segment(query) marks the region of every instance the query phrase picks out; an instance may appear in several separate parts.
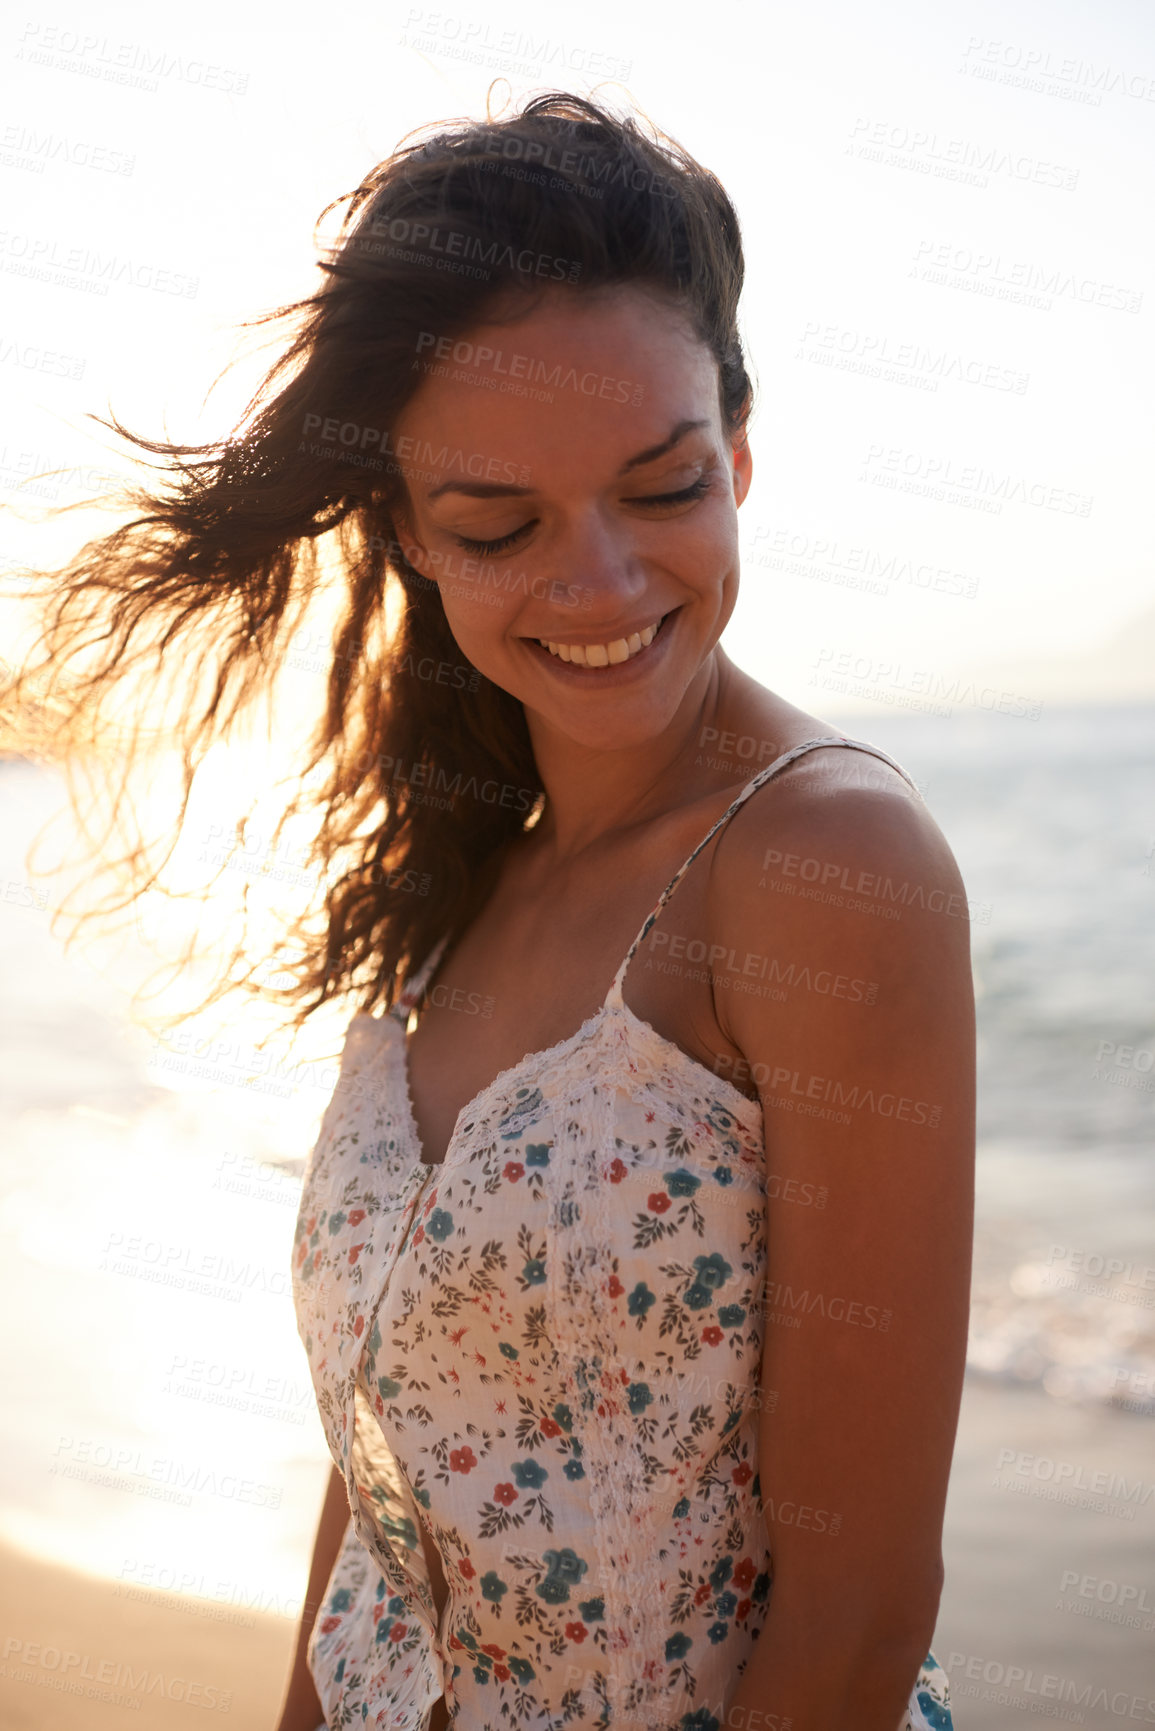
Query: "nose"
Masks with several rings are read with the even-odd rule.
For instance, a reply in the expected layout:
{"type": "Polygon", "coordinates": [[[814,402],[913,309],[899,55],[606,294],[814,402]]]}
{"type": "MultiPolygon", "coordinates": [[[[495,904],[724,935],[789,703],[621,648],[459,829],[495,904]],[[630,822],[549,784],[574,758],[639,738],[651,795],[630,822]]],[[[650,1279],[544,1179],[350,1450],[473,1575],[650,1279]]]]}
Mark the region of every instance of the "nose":
{"type": "Polygon", "coordinates": [[[558,526],[549,562],[551,576],[570,586],[567,592],[576,597],[585,623],[610,625],[636,611],[649,580],[632,525],[614,520],[605,512],[594,507],[569,516],[558,526]]]}

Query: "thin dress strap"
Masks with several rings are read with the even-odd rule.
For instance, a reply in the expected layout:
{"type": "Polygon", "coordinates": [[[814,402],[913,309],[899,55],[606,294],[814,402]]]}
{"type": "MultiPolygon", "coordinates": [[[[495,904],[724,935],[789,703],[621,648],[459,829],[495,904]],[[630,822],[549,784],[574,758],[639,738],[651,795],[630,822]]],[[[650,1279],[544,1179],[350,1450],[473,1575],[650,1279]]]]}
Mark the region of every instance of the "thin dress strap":
{"type": "Polygon", "coordinates": [[[406,1028],[411,1012],[419,1002],[426,985],[444,950],[449,934],[445,933],[437,942],[418,970],[407,979],[388,1013],[406,1028]]]}
{"type": "Polygon", "coordinates": [[[753,777],[693,850],[668,884],[639,931],[617,971],[602,1007],[622,1007],[624,977],[636,952],[692,863],[717,832],[756,790],[794,759],[817,747],[842,745],[867,752],[886,761],[918,792],[915,782],[896,761],[878,747],[840,735],[812,739],[791,749],[753,777]]]}

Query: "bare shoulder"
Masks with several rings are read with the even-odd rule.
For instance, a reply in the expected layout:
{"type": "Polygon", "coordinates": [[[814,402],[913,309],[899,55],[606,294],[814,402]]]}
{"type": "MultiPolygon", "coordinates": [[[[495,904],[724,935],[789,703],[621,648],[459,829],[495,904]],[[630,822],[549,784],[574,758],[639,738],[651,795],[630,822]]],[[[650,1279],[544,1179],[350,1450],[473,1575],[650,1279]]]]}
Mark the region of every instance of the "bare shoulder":
{"type": "Polygon", "coordinates": [[[748,798],[720,838],[714,871],[718,907],[746,904],[774,889],[805,907],[862,912],[857,903],[878,901],[884,906],[941,911],[954,896],[953,910],[965,918],[965,895],[961,874],[949,844],[917,789],[886,761],[852,746],[816,747],[787,766],[748,798]]]}
{"type": "Polygon", "coordinates": [[[929,1005],[952,1006],[952,1020],[964,1041],[972,996],[969,908],[960,868],[942,831],[916,789],[885,761],[860,750],[840,746],[814,749],[790,764],[751,795],[723,831],[711,871],[708,918],[711,942],[729,959],[735,989],[713,994],[718,1025],[734,1049],[752,1055],[752,1047],[813,1049],[850,1036],[860,1040],[866,1028],[843,1027],[848,1003],[877,1004],[869,1023],[880,1040],[921,1037],[929,1005]],[[776,990],[759,992],[745,981],[774,983],[776,990]]]}

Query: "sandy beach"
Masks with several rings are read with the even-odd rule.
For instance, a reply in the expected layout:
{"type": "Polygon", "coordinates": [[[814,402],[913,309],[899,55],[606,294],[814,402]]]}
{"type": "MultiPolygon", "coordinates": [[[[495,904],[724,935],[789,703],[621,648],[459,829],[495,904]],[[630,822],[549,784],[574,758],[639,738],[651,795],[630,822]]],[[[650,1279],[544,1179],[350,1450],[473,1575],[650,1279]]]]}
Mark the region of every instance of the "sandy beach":
{"type": "Polygon", "coordinates": [[[0,1686],[0,1721],[10,1731],[112,1731],[119,1727],[156,1731],[221,1724],[267,1731],[274,1725],[294,1641],[294,1626],[289,1619],[247,1612],[202,1599],[185,1598],[56,1568],[5,1547],[0,1553],[0,1603],[3,1609],[4,1655],[0,1686]]]}
{"type": "MultiPolygon", "coordinates": [[[[1012,1727],[1040,1717],[1097,1728],[1155,1722],[1152,1616],[1136,1605],[1155,1606],[1155,1501],[1141,1501],[1151,1479],[1151,1427],[1143,1419],[1094,1407],[1066,1408],[1031,1389],[1017,1390],[967,1381],[945,1529],[947,1578],[934,1652],[951,1677],[956,1731],[1012,1727]],[[1087,1481],[1104,1471],[1143,1488],[1128,1504],[1133,1518],[1059,1504],[1030,1490],[1046,1482],[1017,1468],[1023,1457],[1083,1467],[1087,1481]],[[1137,1586],[1141,1596],[1122,1607],[1103,1601],[1100,1582],[1137,1586]],[[1142,1626],[1106,1620],[1111,1611],[1142,1626]],[[1099,1597],[1079,1592],[1091,1578],[1099,1597]]],[[[272,1731],[293,1643],[293,1620],[61,1570],[6,1548],[0,1554],[5,1658],[0,1683],[0,1721],[12,1731],[135,1731],[226,1722],[249,1731],[272,1731]]],[[[308,1561],[302,1552],[294,1581],[285,1583],[285,1596],[302,1594],[308,1561]]]]}

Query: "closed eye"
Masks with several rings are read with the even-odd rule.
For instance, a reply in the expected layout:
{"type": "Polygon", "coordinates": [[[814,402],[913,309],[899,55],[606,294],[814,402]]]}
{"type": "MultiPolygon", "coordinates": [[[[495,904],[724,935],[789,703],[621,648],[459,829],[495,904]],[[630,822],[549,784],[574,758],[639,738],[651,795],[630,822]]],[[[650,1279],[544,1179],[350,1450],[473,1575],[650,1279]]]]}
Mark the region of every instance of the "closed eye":
{"type": "MultiPolygon", "coordinates": [[[[628,498],[625,503],[649,507],[672,507],[692,502],[704,496],[711,484],[709,475],[704,475],[688,486],[678,491],[659,495],[628,498]]],[[[453,537],[463,550],[476,555],[496,555],[513,547],[528,531],[536,526],[538,519],[533,519],[506,535],[493,540],[480,540],[458,535],[453,537]]]]}

